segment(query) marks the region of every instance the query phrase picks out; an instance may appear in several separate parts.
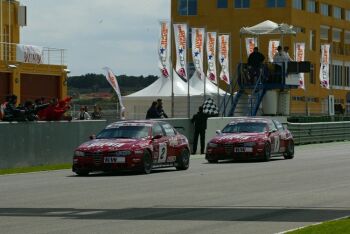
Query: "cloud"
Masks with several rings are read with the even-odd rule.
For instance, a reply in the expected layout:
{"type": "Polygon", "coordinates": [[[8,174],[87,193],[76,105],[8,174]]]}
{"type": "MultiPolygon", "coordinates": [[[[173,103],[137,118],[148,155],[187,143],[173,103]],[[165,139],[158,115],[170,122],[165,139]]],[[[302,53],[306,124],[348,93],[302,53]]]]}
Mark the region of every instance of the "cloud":
{"type": "Polygon", "coordinates": [[[157,46],[159,29],[158,20],[170,17],[170,0],[149,0],[145,1],[135,0],[122,1],[108,0],[62,0],[58,1],[38,0],[22,0],[21,4],[27,6],[28,18],[28,26],[22,29],[21,39],[22,43],[58,48],[67,49],[66,60],[73,76],[89,72],[102,73],[101,67],[108,65],[124,74],[137,75],[158,74],[157,61],[157,46]]]}

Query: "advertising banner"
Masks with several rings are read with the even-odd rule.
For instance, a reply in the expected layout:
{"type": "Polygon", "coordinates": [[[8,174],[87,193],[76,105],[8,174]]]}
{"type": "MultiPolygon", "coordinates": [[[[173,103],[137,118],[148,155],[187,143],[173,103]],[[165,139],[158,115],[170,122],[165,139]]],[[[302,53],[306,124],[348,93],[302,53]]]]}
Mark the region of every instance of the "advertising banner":
{"type": "Polygon", "coordinates": [[[202,79],[205,77],[203,67],[203,59],[204,43],[205,29],[203,28],[192,28],[192,56],[195,69],[197,74],[200,79],[202,79]]]}
{"type": "MultiPolygon", "coordinates": [[[[305,43],[295,43],[295,51],[294,53],[295,57],[295,61],[297,62],[301,62],[305,61],[305,43]]],[[[299,88],[300,88],[305,90],[305,86],[304,73],[299,73],[299,88]]]]}
{"type": "Polygon", "coordinates": [[[320,77],[320,83],[322,88],[330,89],[329,80],[329,71],[330,53],[330,45],[328,44],[323,44],[325,45],[321,45],[321,58],[320,77]]]}
{"type": "Polygon", "coordinates": [[[278,40],[271,40],[269,41],[268,54],[269,62],[273,62],[273,58],[274,56],[277,52],[277,48],[280,44],[280,41],[278,40]]]}
{"type": "Polygon", "coordinates": [[[161,21],[160,23],[161,29],[160,33],[159,48],[158,52],[159,58],[159,66],[161,73],[161,75],[165,78],[169,78],[170,64],[170,37],[169,23],[166,21],[161,21]]]}
{"type": "Polygon", "coordinates": [[[187,24],[174,24],[174,34],[175,38],[176,54],[176,65],[175,69],[178,75],[182,78],[186,80],[188,78],[186,73],[187,69],[186,70],[187,62],[187,24]]]}
{"type": "Polygon", "coordinates": [[[43,47],[30,45],[17,44],[16,49],[16,59],[18,62],[29,63],[38,64],[42,64],[43,62],[43,47]]]}
{"type": "Polygon", "coordinates": [[[256,48],[257,44],[257,38],[247,38],[245,39],[246,43],[246,47],[247,55],[248,57],[253,51],[255,46],[256,48]]]}
{"type": "Polygon", "coordinates": [[[219,41],[219,59],[221,67],[220,78],[222,80],[228,85],[230,84],[229,65],[229,42],[230,38],[229,35],[220,35],[218,39],[219,41]]]}
{"type": "Polygon", "coordinates": [[[207,52],[207,59],[208,65],[207,76],[210,81],[216,84],[217,84],[216,62],[216,51],[217,37],[217,33],[215,32],[207,32],[206,48],[207,52]]]}

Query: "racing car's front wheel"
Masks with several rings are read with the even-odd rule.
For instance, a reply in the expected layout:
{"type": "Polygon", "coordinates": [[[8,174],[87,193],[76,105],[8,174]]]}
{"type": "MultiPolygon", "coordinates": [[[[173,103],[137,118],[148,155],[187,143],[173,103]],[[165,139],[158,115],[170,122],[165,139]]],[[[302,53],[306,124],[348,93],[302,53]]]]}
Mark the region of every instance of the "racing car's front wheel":
{"type": "Polygon", "coordinates": [[[186,149],[185,149],[180,153],[182,154],[178,157],[177,158],[177,164],[176,169],[179,170],[187,170],[189,168],[190,154],[188,150],[186,149]]]}
{"type": "Polygon", "coordinates": [[[284,154],[284,158],[287,159],[293,159],[294,157],[294,142],[290,140],[288,143],[287,149],[285,153],[284,154]]]}
{"type": "Polygon", "coordinates": [[[151,153],[147,150],[144,152],[143,161],[143,165],[142,172],[146,174],[150,174],[151,173],[153,164],[152,159],[151,153]]]}
{"type": "Polygon", "coordinates": [[[268,162],[266,161],[270,161],[271,157],[271,145],[269,143],[265,143],[264,152],[263,161],[268,162]]]}

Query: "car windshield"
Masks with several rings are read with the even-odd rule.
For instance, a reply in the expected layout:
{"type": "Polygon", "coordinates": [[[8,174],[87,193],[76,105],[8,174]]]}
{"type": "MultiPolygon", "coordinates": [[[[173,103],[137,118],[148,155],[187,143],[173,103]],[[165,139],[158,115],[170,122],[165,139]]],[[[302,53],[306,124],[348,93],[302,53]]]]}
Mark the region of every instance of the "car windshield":
{"type": "Polygon", "coordinates": [[[237,123],[232,123],[227,125],[222,131],[222,133],[257,133],[266,131],[267,127],[266,123],[256,122],[235,122],[237,123]]]}
{"type": "Polygon", "coordinates": [[[116,126],[118,127],[105,129],[96,136],[97,139],[102,139],[121,138],[132,138],[137,139],[144,138],[149,136],[149,127],[145,126],[116,126]]]}

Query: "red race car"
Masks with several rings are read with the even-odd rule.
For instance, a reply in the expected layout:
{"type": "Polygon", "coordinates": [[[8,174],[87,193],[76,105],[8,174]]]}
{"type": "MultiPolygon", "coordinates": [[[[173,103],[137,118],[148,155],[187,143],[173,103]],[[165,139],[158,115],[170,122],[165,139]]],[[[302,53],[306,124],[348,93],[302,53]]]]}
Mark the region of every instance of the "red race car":
{"type": "Polygon", "coordinates": [[[164,121],[127,121],[117,122],[109,125],[90,141],[84,143],[77,148],[74,153],[73,164],[72,171],[79,175],[87,175],[91,172],[97,171],[136,170],[149,174],[153,168],[168,167],[176,167],[177,170],[185,170],[189,168],[190,152],[189,144],[186,137],[178,132],[169,124],[164,121]]]}
{"type": "Polygon", "coordinates": [[[279,156],[283,155],[285,159],[292,159],[294,156],[294,144],[293,137],[290,131],[287,129],[278,121],[265,118],[251,118],[247,117],[245,118],[238,118],[230,123],[221,131],[217,131],[218,135],[208,142],[206,152],[206,158],[209,163],[216,163],[220,160],[229,159],[244,159],[259,158],[269,162],[272,156],[279,156]]]}

